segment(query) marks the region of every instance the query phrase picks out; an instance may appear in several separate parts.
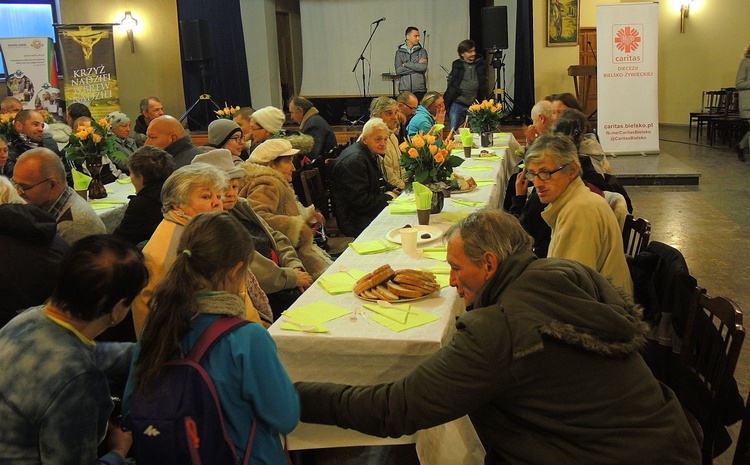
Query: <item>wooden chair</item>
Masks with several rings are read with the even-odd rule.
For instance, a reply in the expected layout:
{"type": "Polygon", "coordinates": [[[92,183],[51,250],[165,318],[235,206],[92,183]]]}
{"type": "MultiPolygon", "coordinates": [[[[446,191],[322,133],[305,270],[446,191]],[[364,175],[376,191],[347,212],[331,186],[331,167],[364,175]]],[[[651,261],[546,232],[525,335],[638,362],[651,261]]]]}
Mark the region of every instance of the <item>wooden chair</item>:
{"type": "Polygon", "coordinates": [[[727,92],[724,90],[713,90],[703,92],[703,102],[701,112],[690,112],[689,135],[690,137],[693,120],[696,122],[696,142],[700,138],[704,126],[708,126],[708,122],[713,118],[720,116],[726,103],[727,92]]]}
{"type": "Polygon", "coordinates": [[[635,219],[632,214],[627,214],[623,227],[623,242],[625,254],[630,257],[634,257],[646,248],[650,239],[651,226],[648,220],[641,218],[635,219]]]}
{"type": "Polygon", "coordinates": [[[722,427],[722,413],[729,397],[728,394],[746,331],[742,325],[742,311],[733,300],[720,296],[710,297],[703,288],[696,287],[692,306],[681,351],[679,367],[679,381],[677,395],[684,409],[692,414],[699,422],[703,431],[703,441],[701,449],[704,464],[711,464],[714,453],[714,441],[719,428],[722,427]]]}

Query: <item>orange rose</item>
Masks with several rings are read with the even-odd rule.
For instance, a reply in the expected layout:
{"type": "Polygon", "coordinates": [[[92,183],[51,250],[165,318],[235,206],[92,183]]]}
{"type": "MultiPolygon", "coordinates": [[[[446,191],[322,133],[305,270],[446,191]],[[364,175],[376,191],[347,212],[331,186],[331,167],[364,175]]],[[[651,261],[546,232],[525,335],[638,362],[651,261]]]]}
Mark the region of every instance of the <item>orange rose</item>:
{"type": "Polygon", "coordinates": [[[436,154],[435,155],[435,160],[439,163],[441,163],[445,161],[445,158],[447,154],[447,151],[445,150],[441,150],[436,154]]]}
{"type": "Polygon", "coordinates": [[[436,137],[433,135],[426,135],[424,137],[428,144],[435,144],[436,137]]]}
{"type": "Polygon", "coordinates": [[[92,136],[92,140],[97,144],[102,140],[102,136],[99,134],[93,134],[92,136]]]}
{"type": "Polygon", "coordinates": [[[446,150],[450,152],[451,151],[452,151],[455,145],[453,141],[454,140],[449,140],[446,144],[446,150]]]}
{"type": "Polygon", "coordinates": [[[419,154],[417,150],[413,147],[408,150],[408,155],[412,158],[418,158],[419,154]]]}
{"type": "Polygon", "coordinates": [[[83,140],[84,139],[88,136],[88,132],[83,129],[75,133],[75,135],[79,140],[83,140]]]}
{"type": "Polygon", "coordinates": [[[435,145],[429,145],[429,148],[430,154],[434,156],[437,152],[438,151],[438,147],[435,145]]]}
{"type": "Polygon", "coordinates": [[[409,148],[410,147],[408,142],[405,141],[400,144],[399,148],[401,152],[406,153],[408,152],[409,148]]]}
{"type": "Polygon", "coordinates": [[[415,147],[419,149],[423,148],[425,144],[425,141],[423,137],[419,135],[414,135],[416,136],[412,137],[412,142],[415,147]]]}

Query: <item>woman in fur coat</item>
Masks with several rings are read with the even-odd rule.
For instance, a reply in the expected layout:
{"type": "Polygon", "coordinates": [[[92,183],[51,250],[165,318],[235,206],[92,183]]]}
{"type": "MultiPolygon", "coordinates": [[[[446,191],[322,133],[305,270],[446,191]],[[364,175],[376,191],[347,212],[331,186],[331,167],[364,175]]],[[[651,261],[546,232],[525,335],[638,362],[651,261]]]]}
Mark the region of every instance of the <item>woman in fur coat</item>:
{"type": "Polygon", "coordinates": [[[325,271],[332,262],[329,256],[313,242],[313,230],[323,224],[323,216],[311,206],[306,208],[299,203],[291,184],[292,174],[295,170],[293,159],[298,152],[287,139],[276,138],[266,141],[258,146],[243,165],[245,171],[244,186],[239,194],[247,199],[254,211],[265,220],[271,227],[287,236],[295,248],[306,270],[316,279],[325,271]]]}

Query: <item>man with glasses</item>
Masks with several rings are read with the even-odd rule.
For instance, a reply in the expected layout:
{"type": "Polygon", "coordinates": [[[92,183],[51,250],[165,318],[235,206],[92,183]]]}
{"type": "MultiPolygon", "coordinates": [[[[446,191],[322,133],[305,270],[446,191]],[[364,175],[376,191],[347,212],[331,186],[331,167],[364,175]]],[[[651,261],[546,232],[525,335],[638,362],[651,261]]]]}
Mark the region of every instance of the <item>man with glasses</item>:
{"type": "Polygon", "coordinates": [[[95,234],[102,234],[106,233],[105,225],[90,205],[71,188],[66,184],[66,173],[61,159],[53,152],[45,148],[37,148],[26,152],[18,158],[13,175],[11,180],[21,197],[28,203],[38,207],[50,213],[55,217],[59,234],[67,243],[71,244],[84,237],[95,234]]]}
{"type": "Polygon", "coordinates": [[[417,98],[411,91],[402,91],[396,98],[399,115],[400,129],[399,128],[398,141],[400,143],[406,140],[407,134],[406,128],[410,120],[416,113],[419,103],[417,98]]]}
{"type": "Polygon", "coordinates": [[[581,170],[576,148],[569,137],[543,133],[526,152],[524,171],[520,174],[533,183],[541,202],[547,206],[542,213],[542,217],[552,230],[547,257],[572,259],[592,268],[610,278],[614,285],[629,294],[633,295],[633,285],[623,248],[622,233],[614,213],[603,197],[591,191],[580,178],[581,170]]]}

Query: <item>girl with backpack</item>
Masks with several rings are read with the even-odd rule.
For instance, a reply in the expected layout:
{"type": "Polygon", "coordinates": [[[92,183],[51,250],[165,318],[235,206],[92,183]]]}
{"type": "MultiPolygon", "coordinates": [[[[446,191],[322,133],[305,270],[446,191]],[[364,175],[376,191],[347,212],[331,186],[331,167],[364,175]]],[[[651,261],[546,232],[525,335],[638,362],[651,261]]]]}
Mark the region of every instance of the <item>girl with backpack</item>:
{"type": "MultiPolygon", "coordinates": [[[[149,459],[144,463],[164,463],[170,459],[160,455],[171,449],[184,447],[180,441],[175,445],[159,445],[158,441],[169,436],[184,438],[186,433],[164,431],[169,423],[158,420],[178,419],[180,412],[164,412],[167,402],[158,402],[144,410],[142,406],[165,391],[164,367],[189,353],[204,332],[217,320],[227,317],[245,318],[245,307],[240,293],[254,249],[250,234],[237,219],[225,212],[210,212],[197,215],[187,225],[180,241],[176,260],[165,277],[156,288],[149,304],[150,309],[141,340],[136,347],[123,405],[127,424],[133,425],[136,459],[140,465],[144,456],[149,459]],[[161,411],[153,415],[164,417],[138,424],[136,416],[145,411],[150,415],[153,409],[161,411]],[[226,238],[234,238],[231,247],[227,246],[226,238]]],[[[247,323],[238,326],[217,338],[199,362],[213,381],[228,435],[235,450],[235,463],[242,463],[247,448],[252,447],[250,461],[255,464],[283,464],[288,463],[278,435],[292,432],[300,418],[299,398],[289,377],[277,356],[275,344],[266,330],[259,324],[247,323]]],[[[199,418],[191,425],[175,421],[175,428],[187,429],[188,443],[203,447],[203,452],[221,431],[207,431],[199,418]]],[[[170,391],[165,393],[168,400],[177,395],[170,391]]],[[[197,408],[197,415],[202,415],[202,408],[197,408]]],[[[185,404],[175,410],[191,407],[185,404]]]]}

